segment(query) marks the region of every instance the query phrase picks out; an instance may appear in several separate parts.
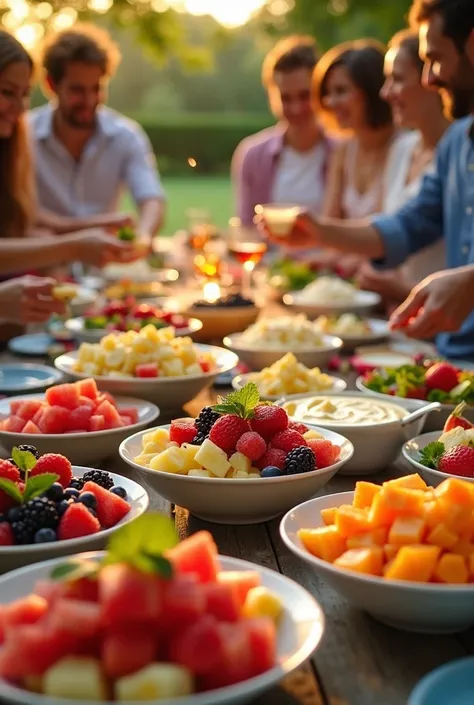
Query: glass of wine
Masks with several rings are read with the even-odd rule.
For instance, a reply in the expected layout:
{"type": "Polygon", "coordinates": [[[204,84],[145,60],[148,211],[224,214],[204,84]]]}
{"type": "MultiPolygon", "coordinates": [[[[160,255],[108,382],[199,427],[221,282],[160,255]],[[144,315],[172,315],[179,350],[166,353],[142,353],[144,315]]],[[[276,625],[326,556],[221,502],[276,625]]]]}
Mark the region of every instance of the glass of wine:
{"type": "Polygon", "coordinates": [[[204,249],[208,243],[216,234],[216,228],[212,221],[211,213],[205,209],[190,208],[186,211],[188,235],[188,241],[191,248],[199,251],[204,249]]]}
{"type": "Polygon", "coordinates": [[[267,246],[256,229],[253,227],[243,226],[239,218],[231,218],[229,222],[228,235],[228,251],[238,263],[242,265],[242,289],[244,294],[251,295],[252,289],[252,274],[255,268],[261,261],[267,250],[267,246]]]}

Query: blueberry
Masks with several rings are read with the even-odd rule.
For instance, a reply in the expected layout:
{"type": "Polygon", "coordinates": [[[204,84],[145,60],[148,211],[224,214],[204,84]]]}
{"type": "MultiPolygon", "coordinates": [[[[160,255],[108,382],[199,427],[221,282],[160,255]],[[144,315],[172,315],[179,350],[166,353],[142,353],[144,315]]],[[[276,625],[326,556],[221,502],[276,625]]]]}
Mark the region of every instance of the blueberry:
{"type": "Polygon", "coordinates": [[[59,502],[63,498],[63,494],[64,490],[61,484],[55,481],[51,486],[46,493],[47,498],[55,502],[59,502]]]}
{"type": "Polygon", "coordinates": [[[19,520],[21,515],[20,507],[14,507],[10,509],[9,509],[7,514],[7,518],[10,523],[11,523],[15,522],[19,520]]]}
{"type": "Polygon", "coordinates": [[[76,500],[79,496],[80,492],[76,489],[68,487],[64,491],[64,498],[67,499],[72,499],[76,500]]]}
{"type": "Polygon", "coordinates": [[[262,478],[267,477],[278,477],[282,476],[282,472],[278,467],[274,466],[266,466],[261,472],[261,476],[262,478]]]}
{"type": "Polygon", "coordinates": [[[42,528],[37,531],[34,536],[34,543],[46,543],[53,542],[57,540],[56,534],[54,530],[50,528],[42,528]]]}
{"type": "Polygon", "coordinates": [[[81,493],[78,497],[77,502],[83,503],[87,507],[93,509],[97,508],[97,500],[95,496],[92,492],[86,492],[81,493]]]}
{"type": "Polygon", "coordinates": [[[110,491],[123,499],[127,499],[127,493],[125,489],[125,488],[118,486],[113,486],[110,491]]]}
{"type": "Polygon", "coordinates": [[[72,500],[68,500],[64,499],[62,500],[56,504],[58,516],[61,517],[65,512],[70,505],[71,501],[72,500]]]}

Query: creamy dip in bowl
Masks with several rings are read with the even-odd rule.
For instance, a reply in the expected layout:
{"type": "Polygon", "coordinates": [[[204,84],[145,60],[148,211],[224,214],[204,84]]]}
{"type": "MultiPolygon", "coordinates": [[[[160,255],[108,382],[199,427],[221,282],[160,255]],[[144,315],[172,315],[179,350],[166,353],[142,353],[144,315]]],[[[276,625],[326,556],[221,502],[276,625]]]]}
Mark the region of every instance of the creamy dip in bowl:
{"type": "Polygon", "coordinates": [[[398,422],[410,413],[404,408],[396,404],[376,399],[370,399],[366,396],[342,396],[316,395],[305,399],[298,399],[285,402],[283,406],[289,415],[296,418],[304,423],[310,423],[318,425],[332,425],[367,426],[398,422]]]}

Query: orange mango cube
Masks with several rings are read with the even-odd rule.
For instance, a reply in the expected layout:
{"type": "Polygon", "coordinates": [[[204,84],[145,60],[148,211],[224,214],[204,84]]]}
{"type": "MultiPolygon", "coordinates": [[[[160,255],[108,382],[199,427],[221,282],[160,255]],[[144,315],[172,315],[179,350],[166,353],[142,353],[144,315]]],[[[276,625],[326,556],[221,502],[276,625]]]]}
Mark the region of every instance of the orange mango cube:
{"type": "Polygon", "coordinates": [[[436,568],[440,551],[439,547],[423,545],[411,545],[401,547],[385,575],[386,578],[391,579],[412,581],[419,582],[429,582],[436,568]]]}
{"type": "Polygon", "coordinates": [[[444,522],[445,518],[445,509],[441,502],[435,499],[434,500],[430,500],[424,503],[422,514],[422,516],[426,523],[428,527],[433,528],[444,522]]]}
{"type": "Polygon", "coordinates": [[[388,530],[385,526],[371,531],[349,537],[347,540],[347,549],[356,548],[360,548],[376,546],[383,547],[387,540],[388,530]]]}
{"type": "Polygon", "coordinates": [[[382,487],[370,482],[362,481],[358,481],[355,486],[353,506],[361,509],[370,507],[375,496],[380,493],[382,487]]]}
{"type": "Polygon", "coordinates": [[[460,538],[455,545],[451,547],[451,552],[463,556],[465,559],[469,559],[470,555],[474,553],[474,545],[469,540],[464,538],[460,538]]]}
{"type": "Polygon", "coordinates": [[[373,527],[382,526],[389,526],[398,516],[403,515],[422,516],[424,507],[424,493],[422,490],[412,489],[392,485],[388,486],[384,484],[382,490],[374,499],[369,514],[369,520],[373,527]]]}
{"type": "Polygon", "coordinates": [[[426,526],[424,521],[421,517],[406,516],[402,516],[395,519],[389,531],[388,538],[388,543],[394,545],[400,546],[414,544],[421,544],[424,536],[426,526]]]}
{"type": "Polygon", "coordinates": [[[401,547],[399,546],[389,544],[385,544],[383,547],[384,554],[386,561],[387,561],[391,563],[398,553],[401,547]]]}
{"type": "Polygon", "coordinates": [[[434,576],[437,581],[450,584],[463,584],[468,582],[469,574],[465,558],[460,555],[452,553],[446,553],[441,556],[435,569],[434,576]]]}
{"type": "Polygon", "coordinates": [[[468,561],[469,572],[471,580],[472,581],[474,581],[474,553],[472,553],[469,558],[468,561]]]}
{"type": "Polygon", "coordinates": [[[404,476],[385,482],[383,486],[386,487],[399,487],[411,489],[416,489],[425,491],[429,489],[426,483],[421,476],[415,473],[410,475],[404,476]]]}
{"type": "Polygon", "coordinates": [[[442,523],[440,523],[429,532],[426,538],[426,542],[431,545],[437,546],[443,549],[450,549],[458,542],[458,535],[451,531],[442,523]]]}
{"type": "Polygon", "coordinates": [[[474,485],[459,478],[452,477],[442,482],[435,490],[435,495],[440,498],[447,500],[451,503],[457,505],[464,505],[474,510],[474,485]]]}
{"type": "Polygon", "coordinates": [[[370,548],[366,548],[350,549],[344,553],[334,561],[334,565],[346,569],[370,575],[382,576],[383,562],[383,553],[381,547],[374,547],[370,548]]]}
{"type": "Polygon", "coordinates": [[[313,555],[321,559],[333,563],[346,549],[346,541],[344,535],[343,537],[334,525],[312,529],[299,529],[298,536],[308,551],[313,555]]]}
{"type": "Polygon", "coordinates": [[[371,527],[368,518],[368,511],[356,507],[343,505],[336,511],[335,518],[335,525],[341,534],[347,537],[370,530],[371,527]]]}
{"type": "Polygon", "coordinates": [[[337,509],[338,508],[332,507],[330,508],[326,508],[321,510],[320,514],[323,521],[325,525],[331,525],[335,523],[335,516],[337,509]]]}

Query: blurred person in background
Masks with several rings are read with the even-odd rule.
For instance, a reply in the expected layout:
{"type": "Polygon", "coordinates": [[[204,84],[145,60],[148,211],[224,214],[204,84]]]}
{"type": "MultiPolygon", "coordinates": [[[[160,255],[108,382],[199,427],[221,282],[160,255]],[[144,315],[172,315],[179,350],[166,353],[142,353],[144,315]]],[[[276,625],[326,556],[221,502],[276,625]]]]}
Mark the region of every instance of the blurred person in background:
{"type": "Polygon", "coordinates": [[[56,233],[67,231],[73,223],[76,230],[79,218],[80,227],[118,227],[128,220],[127,216],[116,214],[124,185],[131,193],[138,209],[137,236],[149,242],[162,225],[165,211],[165,198],[151,145],[144,131],[139,125],[105,106],[109,81],[114,75],[120,60],[120,51],[107,33],[94,25],[77,25],[73,28],[46,37],[42,50],[41,62],[44,72],[44,91],[53,98],[50,103],[34,110],[28,116],[34,144],[38,200],[41,211],[36,223],[56,233]]]}
{"type": "Polygon", "coordinates": [[[262,80],[273,113],[278,121],[276,125],[244,139],[234,153],[231,169],[235,195],[235,212],[243,226],[252,226],[254,219],[257,204],[271,203],[282,204],[292,203],[310,208],[319,212],[324,201],[327,169],[331,145],[311,105],[311,77],[318,58],[318,51],[314,38],[305,36],[291,36],[278,42],[265,58],[262,71],[262,80]]]}

